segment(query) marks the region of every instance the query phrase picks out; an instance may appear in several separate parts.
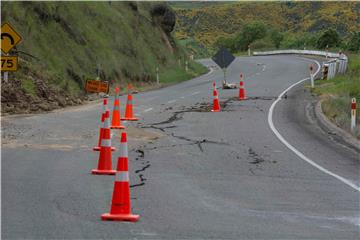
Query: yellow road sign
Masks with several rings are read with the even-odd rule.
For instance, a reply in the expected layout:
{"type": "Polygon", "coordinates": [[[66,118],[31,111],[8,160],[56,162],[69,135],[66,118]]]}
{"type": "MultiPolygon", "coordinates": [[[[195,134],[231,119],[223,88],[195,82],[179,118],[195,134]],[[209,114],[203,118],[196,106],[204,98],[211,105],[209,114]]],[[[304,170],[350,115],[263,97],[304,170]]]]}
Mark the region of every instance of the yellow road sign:
{"type": "Polygon", "coordinates": [[[1,70],[2,72],[9,71],[17,71],[18,65],[18,57],[16,56],[1,56],[1,70]]]}
{"type": "Polygon", "coordinates": [[[86,80],[85,89],[88,92],[101,92],[108,93],[109,91],[109,85],[107,81],[90,80],[86,80]]]}
{"type": "Polygon", "coordinates": [[[4,23],[1,27],[1,50],[5,53],[9,53],[12,48],[20,42],[22,38],[21,37],[11,26],[10,24],[6,23],[4,23]]]}

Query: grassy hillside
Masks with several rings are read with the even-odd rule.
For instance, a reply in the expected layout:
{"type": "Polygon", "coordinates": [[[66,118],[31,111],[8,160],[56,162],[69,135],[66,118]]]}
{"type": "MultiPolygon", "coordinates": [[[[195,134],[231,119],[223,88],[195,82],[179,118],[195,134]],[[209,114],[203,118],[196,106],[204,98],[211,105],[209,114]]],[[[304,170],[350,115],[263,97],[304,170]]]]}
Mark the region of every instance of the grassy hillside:
{"type": "MultiPolygon", "coordinates": [[[[331,120],[338,126],[349,131],[350,129],[350,120],[351,98],[356,98],[359,103],[360,99],[360,54],[353,54],[349,56],[349,65],[347,73],[343,75],[339,75],[334,78],[330,80],[322,80],[316,81],[316,84],[314,92],[324,99],[322,106],[324,112],[328,117],[331,120]]],[[[357,129],[355,133],[356,137],[360,140],[360,104],[357,104],[357,129]]]]}
{"type": "Polygon", "coordinates": [[[226,2],[221,4],[201,3],[195,4],[192,8],[190,3],[174,3],[174,7],[177,15],[176,37],[181,40],[186,40],[211,49],[219,38],[226,38],[233,37],[242,30],[245,25],[254,21],[260,21],[265,23],[268,28],[275,29],[283,33],[294,34],[290,36],[285,36],[285,38],[301,38],[303,33],[313,34],[329,28],[334,28],[343,36],[347,35],[352,32],[360,31],[360,2],[309,2],[226,2]]]}
{"type": "Polygon", "coordinates": [[[193,62],[189,64],[190,70],[186,73],[183,65],[179,67],[178,58],[186,59],[186,53],[176,42],[167,28],[165,17],[154,14],[153,8],[161,3],[138,2],[3,2],[1,10],[2,22],[9,22],[24,38],[17,48],[21,60],[19,72],[10,75],[11,80],[8,86],[3,84],[2,113],[9,109],[20,108],[26,111],[31,111],[31,106],[25,104],[31,100],[50,102],[51,108],[55,108],[60,105],[76,104],[75,99],[84,95],[83,88],[85,80],[89,78],[95,79],[99,71],[100,79],[125,86],[127,82],[131,82],[136,86],[154,84],[156,77],[156,67],[159,66],[161,79],[167,83],[188,79],[202,72],[206,71],[193,62]],[[22,98],[17,94],[11,92],[14,82],[26,98],[13,101],[13,98],[22,98]],[[46,96],[56,94],[56,97],[46,96]],[[22,104],[17,104],[20,100],[22,104]],[[63,100],[59,99],[66,96],[63,100]]]}

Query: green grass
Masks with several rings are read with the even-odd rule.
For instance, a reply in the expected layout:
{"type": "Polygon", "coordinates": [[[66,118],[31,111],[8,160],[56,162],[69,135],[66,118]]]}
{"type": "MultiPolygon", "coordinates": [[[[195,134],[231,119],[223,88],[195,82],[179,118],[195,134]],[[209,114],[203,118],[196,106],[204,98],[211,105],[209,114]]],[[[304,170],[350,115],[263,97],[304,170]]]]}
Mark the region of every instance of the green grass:
{"type": "Polygon", "coordinates": [[[187,72],[185,71],[185,67],[182,65],[181,67],[179,66],[175,68],[164,69],[160,69],[159,77],[160,79],[160,83],[163,85],[175,84],[200,75],[205,73],[209,70],[207,68],[200,64],[193,61],[189,63],[187,72]]]}
{"type": "Polygon", "coordinates": [[[24,91],[28,94],[34,97],[38,96],[37,95],[37,91],[34,83],[32,79],[25,79],[21,81],[23,82],[22,83],[21,86],[24,91]]]}
{"type": "MultiPolygon", "coordinates": [[[[200,67],[194,68],[194,74],[187,74],[184,69],[179,69],[177,61],[179,57],[187,54],[181,45],[171,47],[167,46],[161,27],[152,22],[150,11],[156,2],[137,2],[138,8],[136,12],[128,2],[4,2],[1,9],[3,22],[8,22],[22,35],[23,41],[17,46],[18,50],[23,51],[37,57],[40,61],[25,56],[20,53],[20,58],[25,58],[30,62],[29,67],[25,68],[20,64],[19,71],[14,74],[18,79],[40,69],[47,72],[46,79],[48,83],[66,91],[72,95],[84,94],[83,88],[86,79],[94,79],[97,75],[97,65],[101,68],[101,79],[106,80],[116,85],[126,86],[130,82],[136,85],[146,81],[150,85],[156,83],[156,66],[164,70],[164,78],[169,82],[188,79],[195,75],[201,74],[200,67]]],[[[24,83],[28,88],[29,83],[24,83]]]]}
{"type": "Polygon", "coordinates": [[[360,70],[360,54],[349,54],[349,64],[347,73],[343,75],[339,75],[334,78],[330,80],[320,80],[316,81],[316,85],[313,92],[322,97],[323,99],[323,103],[322,108],[326,116],[337,125],[342,128],[349,130],[350,128],[350,120],[351,98],[356,98],[358,103],[357,106],[357,124],[356,129],[355,136],[360,139],[360,70]]]}

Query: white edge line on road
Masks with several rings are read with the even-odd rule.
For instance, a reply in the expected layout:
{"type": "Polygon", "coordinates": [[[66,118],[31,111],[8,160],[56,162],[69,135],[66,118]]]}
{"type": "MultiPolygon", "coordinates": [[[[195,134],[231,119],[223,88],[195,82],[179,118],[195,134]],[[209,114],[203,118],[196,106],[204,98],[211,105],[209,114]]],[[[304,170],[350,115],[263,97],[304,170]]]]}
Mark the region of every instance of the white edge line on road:
{"type": "MultiPolygon", "coordinates": [[[[268,123],[271,129],[279,140],[288,148],[292,151],[299,157],[313,166],[323,172],[337,179],[358,191],[360,191],[360,187],[356,185],[349,180],[334,173],[326,169],[313,161],[307,157],[288,142],[283,137],[274,126],[272,118],[273,118],[273,112],[276,105],[282,98],[283,95],[292,88],[301,83],[307,80],[309,80],[309,78],[305,78],[293,84],[283,91],[272,104],[269,110],[268,115],[268,123]]],[[[318,61],[314,60],[306,59],[309,61],[315,62],[318,66],[318,71],[314,74],[317,75],[321,68],[321,67],[318,61]]]]}
{"type": "Polygon", "coordinates": [[[166,103],[173,103],[177,101],[175,100],[171,100],[166,103]]]}
{"type": "Polygon", "coordinates": [[[149,111],[153,110],[153,108],[149,108],[143,111],[145,112],[149,112],[149,111]]]}

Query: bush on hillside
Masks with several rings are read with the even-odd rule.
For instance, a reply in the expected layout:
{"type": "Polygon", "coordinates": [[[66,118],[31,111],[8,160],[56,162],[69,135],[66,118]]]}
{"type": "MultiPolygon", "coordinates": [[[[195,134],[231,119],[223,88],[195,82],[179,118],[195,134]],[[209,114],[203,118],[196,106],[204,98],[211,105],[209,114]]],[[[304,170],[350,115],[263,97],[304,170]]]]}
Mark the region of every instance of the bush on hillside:
{"type": "Polygon", "coordinates": [[[270,50],[274,48],[275,47],[276,47],[274,43],[271,41],[267,39],[260,39],[255,41],[250,45],[252,50],[270,50]]]}
{"type": "Polygon", "coordinates": [[[282,33],[281,33],[277,30],[271,30],[269,36],[270,34],[270,38],[272,42],[277,49],[279,48],[282,41],[284,37],[282,33]]]}
{"type": "Polygon", "coordinates": [[[247,50],[249,45],[255,41],[259,39],[261,39],[265,37],[267,32],[265,24],[261,22],[257,21],[253,22],[252,22],[245,25],[240,34],[238,34],[235,38],[235,48],[238,50],[247,50]]]}
{"type": "Polygon", "coordinates": [[[335,29],[329,29],[327,30],[321,34],[317,41],[317,47],[320,49],[324,49],[327,47],[337,47],[341,44],[341,40],[339,35],[335,29]]]}
{"type": "Polygon", "coordinates": [[[356,52],[356,51],[360,51],[360,31],[358,32],[356,32],[352,33],[349,41],[347,45],[347,48],[348,50],[356,52]]]}

